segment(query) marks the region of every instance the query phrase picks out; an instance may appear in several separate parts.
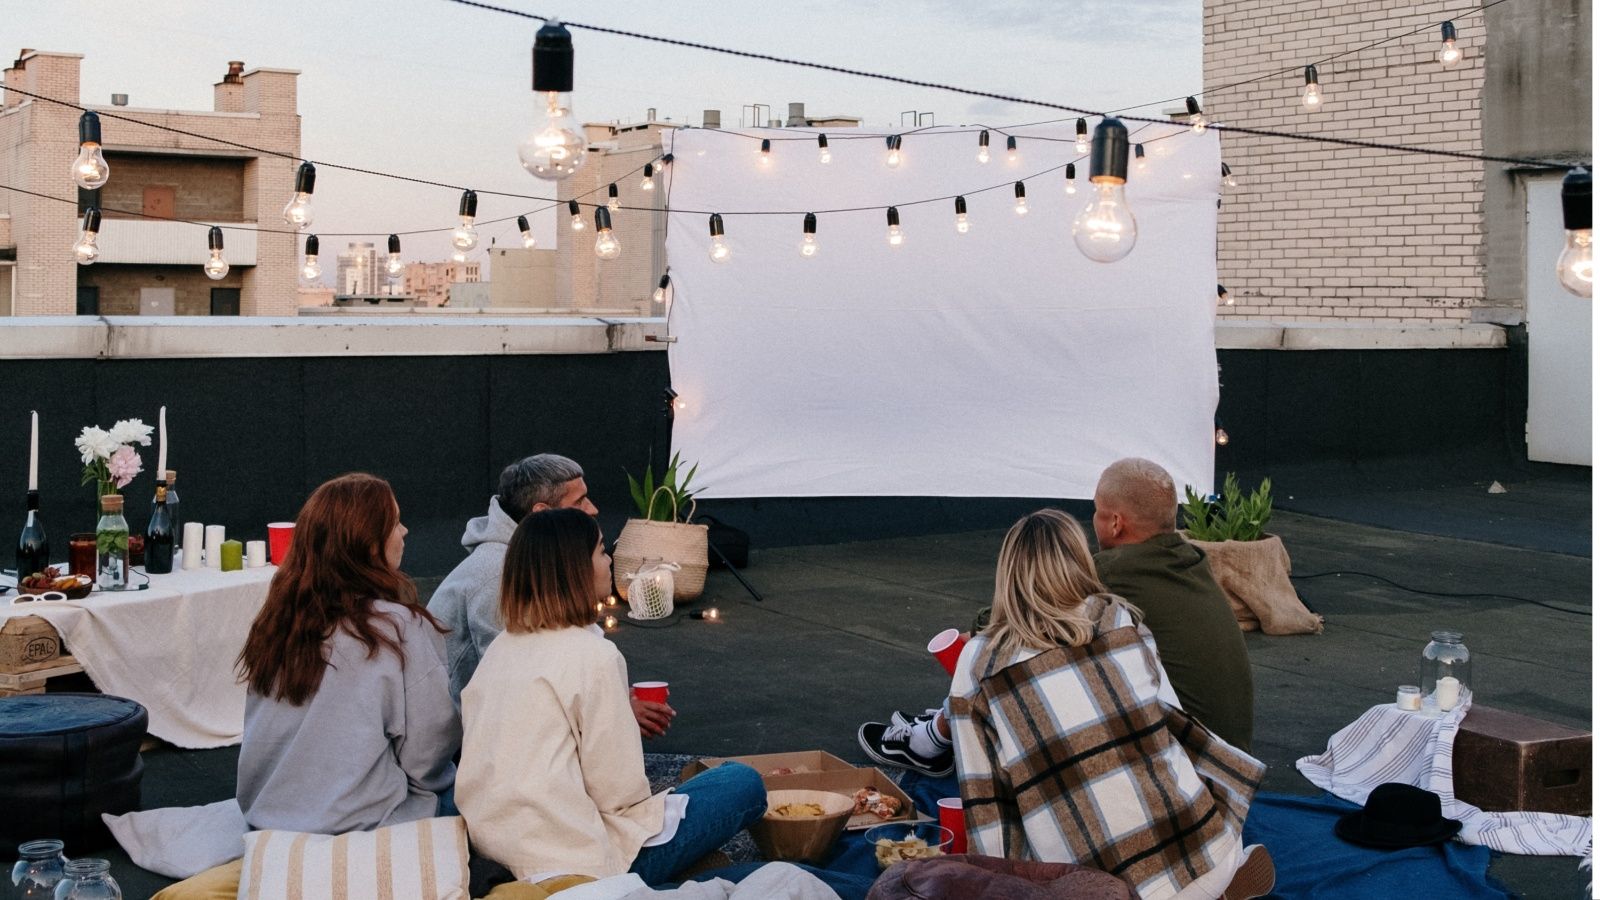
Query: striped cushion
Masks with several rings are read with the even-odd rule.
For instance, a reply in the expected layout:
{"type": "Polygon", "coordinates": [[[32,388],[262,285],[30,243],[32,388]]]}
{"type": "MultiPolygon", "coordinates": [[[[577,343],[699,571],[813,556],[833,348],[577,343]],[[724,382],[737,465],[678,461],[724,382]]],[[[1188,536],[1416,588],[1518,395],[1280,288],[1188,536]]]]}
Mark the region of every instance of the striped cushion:
{"type": "Polygon", "coordinates": [[[467,831],[462,817],[426,819],[365,832],[332,836],[268,830],[248,833],[238,894],[239,900],[467,900],[469,879],[467,831]]]}

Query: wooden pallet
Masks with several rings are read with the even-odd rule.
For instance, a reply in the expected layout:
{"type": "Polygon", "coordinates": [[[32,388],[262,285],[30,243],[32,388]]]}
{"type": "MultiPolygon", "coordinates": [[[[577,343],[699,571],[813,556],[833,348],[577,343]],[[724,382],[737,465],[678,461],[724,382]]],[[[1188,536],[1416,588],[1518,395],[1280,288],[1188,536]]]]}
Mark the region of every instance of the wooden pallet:
{"type": "Polygon", "coordinates": [[[20,673],[0,673],[0,697],[45,693],[45,684],[50,678],[84,672],[84,668],[71,655],[62,655],[51,661],[48,667],[34,669],[20,673]]]}

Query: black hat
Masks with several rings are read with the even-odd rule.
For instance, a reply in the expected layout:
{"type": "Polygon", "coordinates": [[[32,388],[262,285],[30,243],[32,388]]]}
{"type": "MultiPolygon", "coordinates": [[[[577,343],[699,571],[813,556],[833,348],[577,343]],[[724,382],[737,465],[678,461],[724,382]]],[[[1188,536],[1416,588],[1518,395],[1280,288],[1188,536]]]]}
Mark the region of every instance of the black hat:
{"type": "Polygon", "coordinates": [[[1411,785],[1400,783],[1384,783],[1372,790],[1363,809],[1341,817],[1334,828],[1337,836],[1351,843],[1379,849],[1399,849],[1437,844],[1454,837],[1462,827],[1461,822],[1442,817],[1439,795],[1411,785]]]}

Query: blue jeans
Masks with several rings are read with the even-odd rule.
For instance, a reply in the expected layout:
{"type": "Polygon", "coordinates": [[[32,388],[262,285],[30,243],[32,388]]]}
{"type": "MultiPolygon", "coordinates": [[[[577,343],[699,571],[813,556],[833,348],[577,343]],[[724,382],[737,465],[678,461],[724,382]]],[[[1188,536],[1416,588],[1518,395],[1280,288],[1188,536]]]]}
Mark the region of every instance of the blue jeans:
{"type": "Polygon", "coordinates": [[[629,870],[652,887],[672,881],[675,875],[718,848],[739,832],[759,820],[765,814],[767,803],[765,787],[759,774],[749,766],[737,763],[726,763],[719,767],[700,773],[674,790],[690,798],[685,819],[680,822],[673,838],[665,844],[641,849],[629,870]]]}

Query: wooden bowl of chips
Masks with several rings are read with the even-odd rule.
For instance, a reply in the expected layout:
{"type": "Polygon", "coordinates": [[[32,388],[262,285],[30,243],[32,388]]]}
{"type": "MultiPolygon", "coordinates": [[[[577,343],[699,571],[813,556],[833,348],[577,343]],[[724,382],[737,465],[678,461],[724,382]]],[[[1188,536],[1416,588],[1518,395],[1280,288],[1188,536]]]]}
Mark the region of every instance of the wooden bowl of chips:
{"type": "Polygon", "coordinates": [[[751,836],[764,857],[769,860],[818,863],[824,860],[842,832],[854,809],[853,798],[837,793],[812,790],[777,790],[768,792],[768,809],[764,817],[750,828],[751,836]]]}

